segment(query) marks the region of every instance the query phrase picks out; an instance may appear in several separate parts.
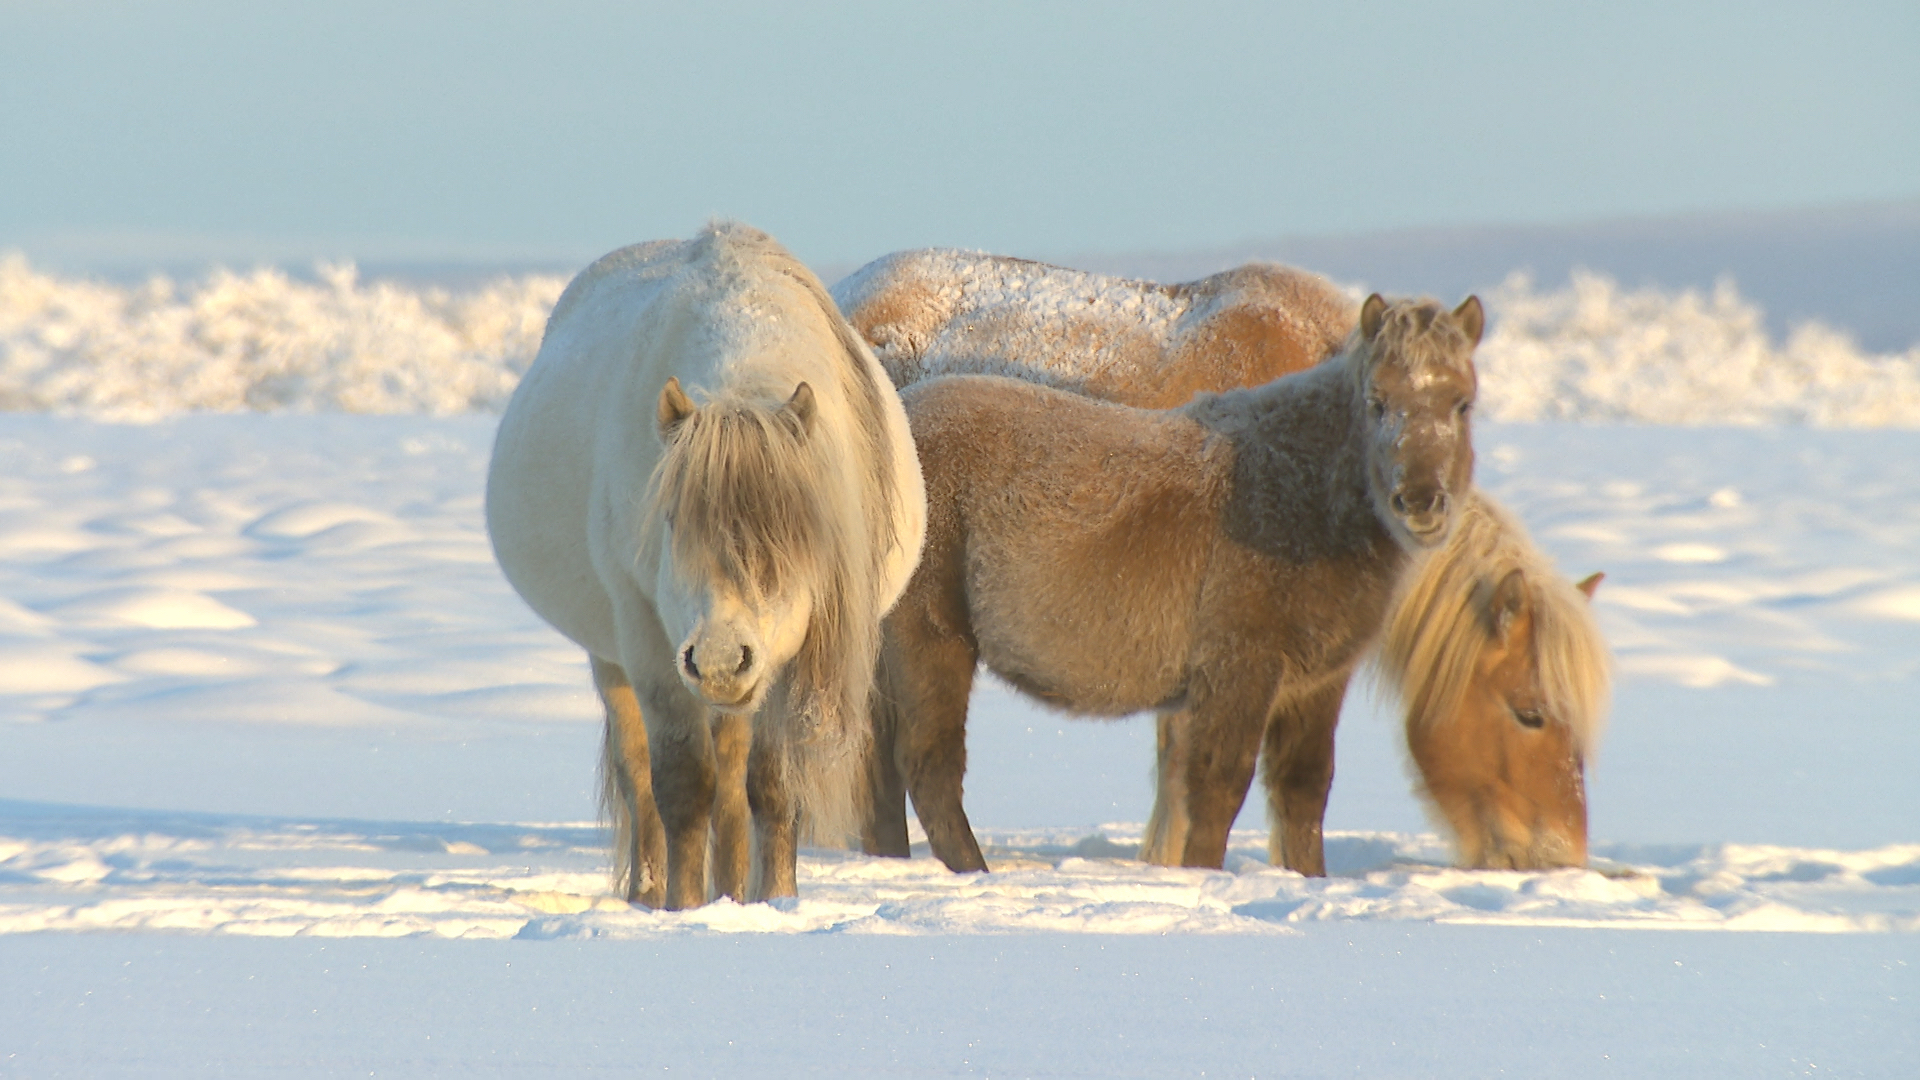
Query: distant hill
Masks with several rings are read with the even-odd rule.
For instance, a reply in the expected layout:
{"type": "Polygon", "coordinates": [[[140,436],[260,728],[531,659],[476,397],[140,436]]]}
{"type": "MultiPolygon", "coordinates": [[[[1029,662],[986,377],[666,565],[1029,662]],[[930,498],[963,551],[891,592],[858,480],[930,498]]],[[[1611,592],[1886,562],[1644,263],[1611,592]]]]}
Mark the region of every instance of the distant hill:
{"type": "Polygon", "coordinates": [[[1082,268],[1162,280],[1187,280],[1256,258],[1285,262],[1379,291],[1455,297],[1497,285],[1516,269],[1531,272],[1536,290],[1562,287],[1576,267],[1607,274],[1627,288],[1711,289],[1718,278],[1731,276],[1743,296],[1764,308],[1770,330],[1777,335],[1813,318],[1850,333],[1869,352],[1898,352],[1920,343],[1920,200],[1812,210],[1619,220],[1560,226],[1496,226],[1272,239],[1206,251],[1155,253],[1113,253],[1049,259],[1082,268]]]}

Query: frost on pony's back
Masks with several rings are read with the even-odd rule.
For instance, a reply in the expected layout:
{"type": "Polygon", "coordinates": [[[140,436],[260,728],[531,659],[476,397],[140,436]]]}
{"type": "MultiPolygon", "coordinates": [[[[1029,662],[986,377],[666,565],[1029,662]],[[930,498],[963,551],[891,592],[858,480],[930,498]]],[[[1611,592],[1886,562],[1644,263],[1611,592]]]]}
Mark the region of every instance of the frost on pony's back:
{"type": "Polygon", "coordinates": [[[1338,352],[1356,321],[1357,303],[1322,277],[1277,264],[1251,263],[1195,281],[1167,284],[1106,276],[1015,258],[943,249],[927,249],[890,254],[856,271],[834,287],[834,296],[899,386],[940,374],[1000,374],[1140,407],[1167,408],[1185,404],[1195,393],[1253,386],[1318,363],[1338,352]]]}
{"type": "Polygon", "coordinates": [[[488,481],[487,523],[502,569],[534,610],[588,651],[607,712],[607,801],[616,825],[616,864],[628,897],[678,907],[705,902],[712,890],[739,898],[792,894],[798,823],[831,837],[855,828],[868,724],[865,707],[881,617],[911,575],[924,531],[924,495],[904,413],[882,369],[809,271],[764,233],[723,222],[686,241],[658,241],[615,251],[581,273],[560,296],[540,351],[502,418],[488,481]],[[750,788],[753,840],[746,836],[750,788]]]}

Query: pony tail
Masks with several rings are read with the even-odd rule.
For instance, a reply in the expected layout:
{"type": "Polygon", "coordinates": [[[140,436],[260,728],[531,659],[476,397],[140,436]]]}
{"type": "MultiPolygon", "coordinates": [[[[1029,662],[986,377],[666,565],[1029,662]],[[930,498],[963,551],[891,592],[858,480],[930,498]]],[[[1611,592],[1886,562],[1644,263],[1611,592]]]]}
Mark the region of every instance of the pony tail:
{"type": "Polygon", "coordinates": [[[603,726],[603,737],[598,771],[600,820],[608,824],[613,834],[611,880],[615,895],[623,897],[639,891],[643,884],[633,876],[639,871],[634,856],[636,822],[620,785],[618,759],[617,734],[610,719],[603,726]]]}

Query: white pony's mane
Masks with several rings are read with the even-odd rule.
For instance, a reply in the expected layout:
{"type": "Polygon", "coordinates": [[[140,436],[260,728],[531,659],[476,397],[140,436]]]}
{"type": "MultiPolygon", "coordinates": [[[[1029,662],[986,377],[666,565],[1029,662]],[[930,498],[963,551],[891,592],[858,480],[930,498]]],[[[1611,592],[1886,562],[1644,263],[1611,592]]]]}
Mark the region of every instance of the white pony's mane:
{"type": "Polygon", "coordinates": [[[1474,673],[1475,661],[1493,635],[1485,610],[1493,589],[1512,571],[1519,571],[1531,602],[1534,640],[1540,682],[1550,716],[1570,729],[1574,743],[1584,757],[1596,747],[1603,729],[1610,686],[1610,660],[1588,599],[1537,551],[1516,519],[1477,488],[1462,508],[1446,544],[1426,555],[1404,580],[1390,610],[1375,664],[1381,676],[1400,695],[1409,729],[1439,723],[1453,715],[1474,673]]]}
{"type": "MultiPolygon", "coordinates": [[[[815,276],[767,235],[742,224],[713,223],[687,245],[683,263],[710,259],[723,274],[780,274],[799,286],[833,333],[822,351],[835,392],[815,391],[821,411],[846,405],[840,416],[820,415],[809,434],[792,413],[736,385],[692,387],[700,404],[673,432],[650,480],[646,519],[652,536],[670,522],[675,573],[723,581],[756,598],[801,590],[813,597],[813,613],[804,643],[760,715],[793,718],[799,728],[776,736],[809,758],[806,768],[791,768],[789,777],[817,834],[829,836],[858,831],[858,777],[871,731],[866,707],[878,645],[885,565],[897,538],[896,512],[903,503],[886,423],[885,396],[864,346],[815,276]]],[[[633,263],[637,257],[618,253],[600,261],[608,272],[633,263]]],[[[815,370],[792,373],[791,384],[821,377],[815,370]]]]}

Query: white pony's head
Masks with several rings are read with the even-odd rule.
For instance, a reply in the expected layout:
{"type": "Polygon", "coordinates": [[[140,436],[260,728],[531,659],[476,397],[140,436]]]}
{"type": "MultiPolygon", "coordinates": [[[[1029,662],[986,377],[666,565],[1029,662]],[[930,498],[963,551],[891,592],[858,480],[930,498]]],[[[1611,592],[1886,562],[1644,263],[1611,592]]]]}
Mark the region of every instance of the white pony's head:
{"type": "Polygon", "coordinates": [[[838,522],[821,500],[820,455],[807,452],[816,421],[814,392],[802,381],[783,404],[773,405],[726,399],[696,406],[675,379],[669,379],[658,400],[658,429],[666,450],[654,477],[652,514],[665,532],[656,606],[675,649],[677,675],[710,707],[735,714],[756,712],[779,675],[807,644],[817,616],[816,602],[831,575],[838,522]]]}

